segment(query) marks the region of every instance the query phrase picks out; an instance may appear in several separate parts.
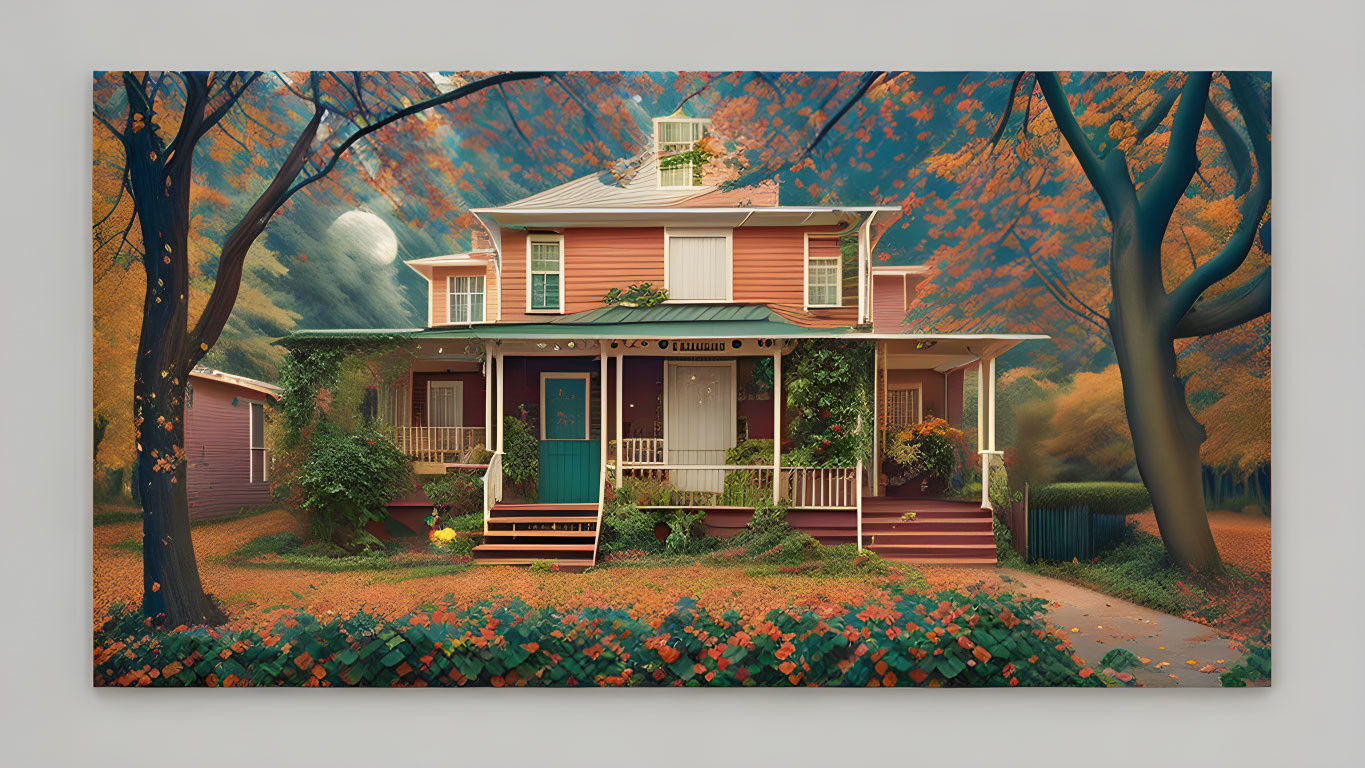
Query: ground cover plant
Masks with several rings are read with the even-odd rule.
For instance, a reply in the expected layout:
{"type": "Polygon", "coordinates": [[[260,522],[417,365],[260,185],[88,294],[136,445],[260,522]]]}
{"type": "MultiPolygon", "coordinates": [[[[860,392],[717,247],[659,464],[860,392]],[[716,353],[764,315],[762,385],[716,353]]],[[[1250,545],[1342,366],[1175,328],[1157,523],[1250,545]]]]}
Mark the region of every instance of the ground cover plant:
{"type": "Polygon", "coordinates": [[[936,597],[896,591],[885,604],[846,604],[827,612],[791,607],[748,619],[734,609],[715,614],[684,598],[663,616],[644,616],[629,607],[588,607],[568,612],[514,600],[486,600],[466,608],[419,611],[390,621],[364,613],[323,621],[304,611],[284,615],[268,630],[222,631],[208,627],[153,629],[135,612],[118,605],[95,633],[94,672],[96,685],[218,686],[632,685],[759,685],[1094,686],[1106,684],[1070,650],[1069,641],[1046,624],[1042,599],[945,592],[936,597]]]}

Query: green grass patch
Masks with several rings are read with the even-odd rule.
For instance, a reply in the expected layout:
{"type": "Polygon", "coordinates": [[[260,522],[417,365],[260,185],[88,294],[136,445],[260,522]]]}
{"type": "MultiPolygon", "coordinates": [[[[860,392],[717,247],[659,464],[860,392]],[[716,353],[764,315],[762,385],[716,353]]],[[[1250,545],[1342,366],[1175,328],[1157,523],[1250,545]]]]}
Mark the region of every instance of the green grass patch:
{"type": "Polygon", "coordinates": [[[113,543],[109,545],[111,549],[119,550],[134,553],[141,557],[142,551],[142,542],[140,537],[131,537],[131,536],[113,543]]]}
{"type": "Polygon", "coordinates": [[[93,525],[97,526],[136,522],[140,522],[142,517],[141,509],[111,508],[97,509],[93,513],[93,525]]]}
{"type": "Polygon", "coordinates": [[[1065,562],[1035,561],[1028,563],[1012,562],[1011,567],[1074,582],[1107,594],[1174,615],[1180,615],[1189,609],[1206,602],[1207,595],[1193,580],[1170,561],[1160,539],[1131,527],[1125,538],[1102,552],[1093,562],[1065,562]]]}

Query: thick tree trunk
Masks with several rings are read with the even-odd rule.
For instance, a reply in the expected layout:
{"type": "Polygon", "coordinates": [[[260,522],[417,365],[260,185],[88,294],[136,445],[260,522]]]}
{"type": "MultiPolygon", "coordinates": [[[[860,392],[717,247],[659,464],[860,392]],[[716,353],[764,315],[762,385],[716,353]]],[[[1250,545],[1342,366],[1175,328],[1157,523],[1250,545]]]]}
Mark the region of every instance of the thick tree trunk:
{"type": "Polygon", "coordinates": [[[1114,296],[1109,323],[1122,380],[1126,413],[1133,439],[1138,469],[1151,495],[1158,526],[1169,555],[1178,565],[1207,573],[1220,573],[1223,567],[1206,517],[1199,452],[1206,433],[1188,408],[1184,382],[1178,375],[1172,328],[1164,310],[1165,295],[1159,284],[1123,272],[1160,262],[1160,239],[1149,242],[1135,231],[1138,225],[1124,226],[1116,221],[1111,266],[1114,296]]]}
{"type": "Polygon", "coordinates": [[[164,173],[163,147],[144,114],[132,114],[126,141],[129,158],[129,178],[142,240],[146,287],[134,381],[134,417],[140,498],[143,510],[143,612],[156,623],[171,626],[221,623],[225,618],[204,593],[194,553],[189,522],[184,444],[184,395],[192,359],[188,345],[188,222],[189,163],[180,164],[172,173],[164,173]]]}

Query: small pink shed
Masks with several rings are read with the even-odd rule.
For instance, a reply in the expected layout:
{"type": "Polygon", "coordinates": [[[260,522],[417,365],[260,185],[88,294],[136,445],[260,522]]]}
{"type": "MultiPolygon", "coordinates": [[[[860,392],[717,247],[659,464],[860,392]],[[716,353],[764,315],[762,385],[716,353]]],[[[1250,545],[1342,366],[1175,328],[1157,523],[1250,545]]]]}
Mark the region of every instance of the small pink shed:
{"type": "Polygon", "coordinates": [[[269,458],[265,440],[265,402],[279,396],[280,389],[271,384],[199,366],[191,371],[185,411],[185,442],[189,512],[191,519],[203,519],[233,514],[245,508],[261,505],[270,501],[269,458]]]}

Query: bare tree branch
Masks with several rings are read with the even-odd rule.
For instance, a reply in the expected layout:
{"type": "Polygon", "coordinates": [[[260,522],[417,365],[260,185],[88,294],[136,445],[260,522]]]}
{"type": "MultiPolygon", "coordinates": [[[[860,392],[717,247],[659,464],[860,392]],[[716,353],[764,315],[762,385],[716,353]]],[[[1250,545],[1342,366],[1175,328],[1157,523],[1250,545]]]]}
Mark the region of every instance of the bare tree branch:
{"type": "Polygon", "coordinates": [[[1180,92],[1180,96],[1173,120],[1166,154],[1156,173],[1139,191],[1139,199],[1144,215],[1164,225],[1170,217],[1198,168],[1199,162],[1196,150],[1198,134],[1203,121],[1212,76],[1210,72],[1193,72],[1188,74],[1180,92]]]}
{"type": "Polygon", "coordinates": [[[1250,186],[1253,173],[1253,168],[1250,151],[1247,144],[1229,118],[1210,100],[1206,107],[1206,116],[1218,136],[1233,169],[1236,181],[1233,193],[1237,198],[1246,193],[1250,186]]]}
{"type": "Polygon", "coordinates": [[[1171,110],[1180,94],[1180,90],[1172,88],[1165,93],[1154,107],[1152,111],[1136,128],[1135,139],[1137,143],[1141,143],[1159,127],[1171,110]]]}
{"type": "Polygon", "coordinates": [[[1122,152],[1110,153],[1104,161],[1098,156],[1076,118],[1064,89],[1056,72],[1041,72],[1036,74],[1038,85],[1061,134],[1076,156],[1083,170],[1112,218],[1117,218],[1120,206],[1133,195],[1133,187],[1122,152]]]}
{"type": "Polygon", "coordinates": [[[1257,165],[1255,182],[1244,198],[1239,209],[1241,218],[1229,239],[1219,253],[1199,267],[1169,294],[1169,308],[1172,325],[1184,318],[1201,296],[1212,286],[1233,274],[1247,258],[1270,200],[1271,188],[1270,145],[1270,129],[1267,115],[1253,86],[1243,73],[1229,73],[1233,98],[1246,123],[1257,165]]]}
{"type": "Polygon", "coordinates": [[[869,91],[872,86],[884,73],[877,70],[877,72],[865,72],[856,89],[844,102],[838,111],[825,121],[816,135],[803,152],[797,162],[807,158],[849,110],[869,91]]]}
{"type": "Polygon", "coordinates": [[[988,141],[988,145],[994,146],[1003,135],[1007,125],[1012,116],[1015,99],[1020,83],[1027,73],[1022,71],[1013,78],[1007,99],[996,128],[988,141]]]}
{"type": "Polygon", "coordinates": [[[1197,301],[1175,326],[1174,338],[1184,338],[1205,336],[1239,326],[1269,312],[1271,308],[1271,267],[1267,266],[1250,280],[1211,299],[1197,301]]]}
{"type": "Polygon", "coordinates": [[[510,72],[491,76],[412,105],[396,112],[355,132],[333,151],[330,158],[319,170],[296,183],[285,192],[267,214],[272,214],[300,190],[324,177],[337,163],[347,150],[362,138],[404,118],[430,108],[455,101],[490,87],[508,82],[544,78],[549,73],[539,72],[510,72]]]}

